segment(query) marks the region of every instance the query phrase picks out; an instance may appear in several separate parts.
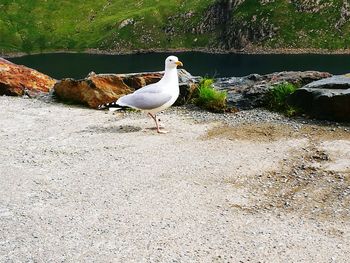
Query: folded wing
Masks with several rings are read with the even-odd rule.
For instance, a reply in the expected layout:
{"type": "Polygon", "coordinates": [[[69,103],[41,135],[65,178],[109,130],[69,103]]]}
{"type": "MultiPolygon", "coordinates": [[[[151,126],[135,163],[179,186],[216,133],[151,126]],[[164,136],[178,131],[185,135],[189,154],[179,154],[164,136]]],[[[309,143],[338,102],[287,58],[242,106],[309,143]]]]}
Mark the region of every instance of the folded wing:
{"type": "Polygon", "coordinates": [[[122,106],[126,106],[134,108],[141,110],[149,110],[158,108],[162,106],[171,100],[172,96],[168,93],[156,93],[142,92],[140,93],[135,93],[124,96],[120,98],[117,102],[118,105],[122,106]]]}

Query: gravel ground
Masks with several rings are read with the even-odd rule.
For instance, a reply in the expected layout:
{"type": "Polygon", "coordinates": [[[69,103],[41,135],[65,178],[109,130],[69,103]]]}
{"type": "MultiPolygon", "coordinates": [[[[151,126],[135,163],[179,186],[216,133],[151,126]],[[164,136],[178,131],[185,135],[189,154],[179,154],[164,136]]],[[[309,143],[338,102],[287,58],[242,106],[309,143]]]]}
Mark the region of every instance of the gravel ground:
{"type": "Polygon", "coordinates": [[[350,126],[324,122],[312,122],[305,119],[289,120],[278,114],[260,110],[245,111],[234,114],[208,114],[193,108],[174,107],[160,115],[161,121],[171,133],[159,136],[152,127],[152,120],[143,114],[135,112],[117,113],[91,110],[79,107],[22,98],[0,97],[0,175],[0,262],[348,262],[350,251],[350,162],[350,126]]]}

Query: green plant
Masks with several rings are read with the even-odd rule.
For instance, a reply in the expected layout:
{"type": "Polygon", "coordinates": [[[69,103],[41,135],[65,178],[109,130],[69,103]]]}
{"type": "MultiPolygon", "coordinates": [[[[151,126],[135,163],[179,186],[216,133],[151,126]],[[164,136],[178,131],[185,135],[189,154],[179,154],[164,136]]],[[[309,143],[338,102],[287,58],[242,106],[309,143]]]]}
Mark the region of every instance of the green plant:
{"type": "Polygon", "coordinates": [[[288,116],[293,116],[297,114],[298,114],[299,110],[289,105],[287,101],[288,96],[295,92],[298,88],[296,86],[290,83],[282,83],[274,86],[268,91],[265,98],[266,106],[271,110],[275,111],[282,112],[288,116]]]}
{"type": "Polygon", "coordinates": [[[287,107],[284,113],[286,113],[284,114],[288,117],[296,116],[296,115],[300,114],[300,110],[296,108],[291,106],[287,106],[287,107]]]}
{"type": "Polygon", "coordinates": [[[227,92],[223,91],[219,91],[214,88],[213,85],[213,79],[204,78],[200,81],[198,89],[197,97],[195,100],[195,104],[207,110],[214,112],[223,112],[225,111],[227,107],[226,102],[227,96],[227,92]]]}

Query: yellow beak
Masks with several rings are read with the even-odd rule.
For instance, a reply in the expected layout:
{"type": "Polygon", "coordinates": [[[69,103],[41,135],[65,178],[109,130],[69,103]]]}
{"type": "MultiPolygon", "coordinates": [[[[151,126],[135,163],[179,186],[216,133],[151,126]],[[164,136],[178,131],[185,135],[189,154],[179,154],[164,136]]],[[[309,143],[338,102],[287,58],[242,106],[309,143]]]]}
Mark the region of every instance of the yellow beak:
{"type": "Polygon", "coordinates": [[[180,61],[178,61],[174,63],[178,66],[183,66],[183,63],[180,61]]]}

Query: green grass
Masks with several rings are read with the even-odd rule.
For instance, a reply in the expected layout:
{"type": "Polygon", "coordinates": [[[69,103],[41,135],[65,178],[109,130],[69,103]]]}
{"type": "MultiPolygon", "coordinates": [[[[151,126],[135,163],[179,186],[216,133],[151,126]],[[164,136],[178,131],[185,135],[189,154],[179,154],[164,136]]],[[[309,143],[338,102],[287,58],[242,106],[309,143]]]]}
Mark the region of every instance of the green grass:
{"type": "Polygon", "coordinates": [[[195,104],[200,107],[213,112],[224,112],[227,108],[227,93],[223,91],[217,91],[213,86],[213,79],[209,79],[205,78],[201,80],[201,81],[198,88],[198,94],[196,99],[195,100],[195,104]]]}
{"type": "Polygon", "coordinates": [[[295,92],[298,88],[296,86],[290,83],[282,83],[274,86],[268,91],[265,98],[266,106],[271,110],[281,112],[288,116],[294,116],[298,114],[299,110],[295,108],[288,105],[287,100],[288,96],[295,92]]]}
{"type": "MultiPolygon", "coordinates": [[[[221,30],[214,30],[203,34],[192,31],[201,23],[206,9],[217,0],[170,0],[166,1],[152,0],[135,1],[111,0],[96,1],[92,0],[59,1],[51,0],[0,0],[0,52],[33,52],[63,50],[81,51],[89,48],[110,51],[126,51],[140,49],[200,48],[221,46],[218,39],[222,39],[221,30]],[[133,19],[134,23],[123,28],[119,28],[120,23],[126,19],[133,19]],[[172,34],[164,33],[168,28],[172,29],[172,34]]],[[[258,46],[276,48],[316,48],[335,49],[350,48],[350,20],[339,31],[334,28],[340,17],[340,10],[344,0],[322,0],[320,5],[325,4],[319,13],[298,12],[293,4],[286,0],[277,0],[262,4],[260,0],[246,0],[233,11],[232,18],[235,23],[231,26],[239,25],[242,32],[259,32],[262,21],[267,21],[277,29],[275,36],[253,43],[258,46]]]]}
{"type": "MultiPolygon", "coordinates": [[[[193,34],[183,28],[192,25],[192,21],[199,20],[200,15],[203,11],[213,1],[205,0],[175,0],[161,1],[157,0],[129,1],[118,0],[110,1],[78,0],[73,1],[63,0],[59,1],[51,0],[0,0],[0,51],[9,52],[32,52],[56,50],[83,50],[89,48],[108,50],[121,50],[159,48],[166,48],[191,47],[195,38],[193,34]],[[168,25],[168,17],[174,17],[175,35],[169,38],[164,32],[164,28],[168,25]],[[133,18],[135,23],[119,30],[119,26],[122,20],[133,18]],[[184,19],[180,16],[189,12],[193,12],[193,16],[188,19],[184,19]]],[[[208,43],[204,41],[203,46],[208,43]]]]}

